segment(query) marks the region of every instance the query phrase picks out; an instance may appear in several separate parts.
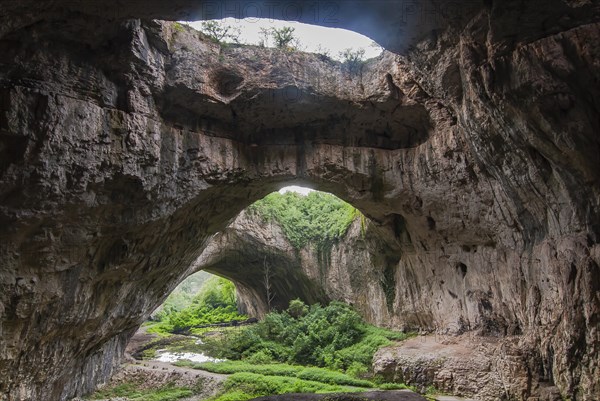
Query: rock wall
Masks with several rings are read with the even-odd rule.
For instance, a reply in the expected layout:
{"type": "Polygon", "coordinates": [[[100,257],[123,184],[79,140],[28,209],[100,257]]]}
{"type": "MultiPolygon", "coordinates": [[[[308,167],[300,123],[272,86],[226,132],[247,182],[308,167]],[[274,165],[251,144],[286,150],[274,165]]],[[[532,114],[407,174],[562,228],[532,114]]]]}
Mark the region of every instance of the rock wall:
{"type": "MultiPolygon", "coordinates": [[[[599,67],[599,11],[596,2],[554,1],[476,3],[461,19],[446,21],[405,41],[392,22],[404,16],[381,1],[369,8],[367,26],[390,26],[403,55],[387,53],[355,74],[319,56],[243,47],[221,48],[176,25],[126,18],[176,18],[160,1],[128,2],[126,10],[57,1],[3,3],[0,24],[0,250],[0,394],[7,400],[63,400],[107,379],[127,337],[190,270],[217,231],[221,231],[245,206],[289,182],[305,183],[337,195],[361,209],[384,232],[392,253],[382,266],[393,295],[388,324],[456,333],[468,331],[483,335],[518,335],[521,352],[537,357],[536,370],[526,373],[532,380],[555,384],[564,396],[579,400],[599,399],[600,225],[599,67]]],[[[374,321],[387,319],[380,302],[368,300],[374,321]]],[[[191,2],[179,0],[169,9],[191,14],[191,2]]],[[[339,26],[362,21],[359,12],[339,26]]],[[[518,399],[534,396],[534,385],[518,399]]]]}
{"type": "Polygon", "coordinates": [[[201,255],[192,266],[192,270],[205,270],[228,278],[236,284],[241,311],[252,316],[263,317],[268,311],[265,277],[269,276],[272,298],[271,309],[286,310],[290,300],[299,298],[308,303],[327,303],[333,299],[353,305],[367,321],[380,326],[394,327],[395,322],[392,318],[395,283],[389,281],[398,261],[386,237],[386,232],[367,220],[356,217],[341,240],[326,247],[321,247],[316,244],[309,244],[301,249],[296,248],[289,242],[278,223],[271,221],[266,221],[257,213],[242,212],[226,228],[211,239],[201,255]]]}

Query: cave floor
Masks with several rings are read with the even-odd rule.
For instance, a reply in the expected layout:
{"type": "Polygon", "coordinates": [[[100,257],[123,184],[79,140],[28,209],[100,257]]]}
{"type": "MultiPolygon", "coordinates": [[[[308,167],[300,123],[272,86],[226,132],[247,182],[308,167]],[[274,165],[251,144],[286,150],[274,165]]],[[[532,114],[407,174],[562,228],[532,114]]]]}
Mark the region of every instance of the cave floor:
{"type": "MultiPolygon", "coordinates": [[[[185,401],[200,401],[214,396],[223,388],[223,383],[228,375],[218,374],[196,369],[173,365],[172,363],[153,360],[138,360],[144,350],[148,349],[149,345],[160,340],[159,336],[146,332],[146,327],[141,327],[131,339],[126,349],[126,360],[105,387],[114,387],[133,382],[144,383],[144,388],[160,388],[161,386],[174,384],[177,386],[202,388],[202,392],[181,400],[185,401]]],[[[310,401],[314,400],[333,401],[360,401],[367,400],[390,401],[427,401],[424,397],[409,390],[396,390],[378,391],[374,390],[361,393],[335,394],[311,394],[305,393],[276,395],[257,398],[250,401],[283,401],[310,401]]],[[[128,401],[127,397],[111,398],[109,400],[128,401]]],[[[92,398],[97,401],[107,401],[103,398],[92,398]]],[[[459,400],[460,399],[443,399],[449,401],[459,400]]],[[[71,401],[82,401],[77,398],[71,401]]]]}

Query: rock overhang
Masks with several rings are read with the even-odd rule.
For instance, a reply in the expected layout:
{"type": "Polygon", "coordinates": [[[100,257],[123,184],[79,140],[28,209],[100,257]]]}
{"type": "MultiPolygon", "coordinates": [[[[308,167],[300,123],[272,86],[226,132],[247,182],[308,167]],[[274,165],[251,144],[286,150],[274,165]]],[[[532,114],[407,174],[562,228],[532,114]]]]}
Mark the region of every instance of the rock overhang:
{"type": "MultiPolygon", "coordinates": [[[[181,12],[189,12],[190,2],[126,2],[117,11],[97,2],[35,2],[3,2],[2,51],[13,62],[2,64],[1,138],[3,145],[1,213],[2,285],[2,390],[13,399],[42,398],[58,399],[90,389],[107,374],[128,334],[183,276],[209,236],[224,228],[240,209],[288,180],[301,179],[341,196],[381,222],[390,222],[402,246],[388,275],[398,283],[393,301],[397,321],[430,328],[485,329],[490,321],[501,328],[520,327],[519,345],[553,368],[550,377],[566,394],[597,399],[597,353],[587,351],[597,344],[598,208],[596,117],[597,82],[597,13],[592,2],[485,2],[464,31],[455,26],[426,36],[407,57],[393,57],[392,83],[428,114],[433,132],[417,146],[357,147],[314,135],[315,145],[291,146],[278,130],[264,147],[247,142],[234,127],[230,105],[244,98],[248,79],[235,68],[206,70],[209,86],[172,85],[185,77],[164,75],[164,61],[173,55],[181,58],[178,65],[198,66],[192,53],[161,39],[160,23],[125,19],[165,17],[179,4],[181,12]],[[170,84],[174,95],[189,91],[191,114],[206,113],[225,127],[211,135],[200,122],[177,115],[160,102],[170,84]],[[79,374],[86,382],[68,381],[79,374]]],[[[339,108],[361,115],[359,89],[321,97],[337,105],[333,98],[357,103],[339,108]]],[[[392,105],[395,98],[386,75],[363,80],[380,85],[379,105],[392,105]]],[[[320,112],[299,101],[293,110],[320,112]]],[[[287,79],[280,87],[306,90],[287,79]]],[[[286,129],[284,119],[272,119],[286,129]]]]}

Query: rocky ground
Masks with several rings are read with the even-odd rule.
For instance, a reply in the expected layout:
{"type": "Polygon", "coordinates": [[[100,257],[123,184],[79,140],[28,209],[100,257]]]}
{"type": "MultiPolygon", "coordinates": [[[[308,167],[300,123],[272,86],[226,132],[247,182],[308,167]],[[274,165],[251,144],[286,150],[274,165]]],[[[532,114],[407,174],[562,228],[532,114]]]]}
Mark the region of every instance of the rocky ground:
{"type": "MultiPolygon", "coordinates": [[[[467,335],[457,336],[430,335],[416,337],[395,345],[380,349],[374,357],[374,370],[390,381],[403,382],[422,390],[432,385],[441,392],[472,397],[482,401],[495,401],[501,399],[514,399],[530,391],[533,384],[526,380],[535,356],[524,352],[517,336],[501,338],[467,335]]],[[[541,396],[534,400],[558,401],[562,399],[557,388],[547,383],[540,382],[535,390],[541,396]]]]}
{"type": "MultiPolygon", "coordinates": [[[[204,400],[217,394],[221,388],[221,384],[227,376],[189,368],[175,366],[170,363],[155,361],[143,361],[135,359],[132,355],[139,353],[152,341],[156,339],[156,335],[148,334],[143,326],[132,338],[126,349],[126,361],[106,385],[100,388],[114,387],[127,383],[143,383],[141,389],[159,389],[169,384],[178,387],[198,389],[198,393],[191,397],[180,400],[183,401],[197,401],[204,400]]],[[[127,398],[120,397],[118,398],[110,398],[110,401],[127,401],[127,398]]],[[[71,401],[82,401],[79,397],[71,401]]]]}

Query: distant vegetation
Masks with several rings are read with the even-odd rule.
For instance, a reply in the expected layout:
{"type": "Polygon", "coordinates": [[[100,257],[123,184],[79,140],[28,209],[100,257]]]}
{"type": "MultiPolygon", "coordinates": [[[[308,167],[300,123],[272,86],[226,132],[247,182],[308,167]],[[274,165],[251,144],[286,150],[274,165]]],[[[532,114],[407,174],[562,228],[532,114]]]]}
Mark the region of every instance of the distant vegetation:
{"type": "Polygon", "coordinates": [[[195,297],[200,290],[205,281],[207,281],[212,275],[204,271],[200,271],[189,276],[175,288],[159,308],[153,312],[152,317],[153,320],[162,320],[166,314],[170,314],[181,310],[191,305],[195,297]]]}
{"type": "Polygon", "coordinates": [[[359,72],[362,66],[365,62],[365,49],[358,49],[348,48],[343,51],[339,52],[338,56],[342,62],[349,72],[359,72]]]}
{"type": "MultiPolygon", "coordinates": [[[[406,388],[403,384],[383,383],[381,379],[373,375],[372,368],[373,355],[380,347],[389,345],[394,341],[405,340],[410,335],[368,325],[350,306],[340,302],[333,302],[326,306],[316,305],[309,306],[297,299],[291,301],[287,310],[267,314],[264,320],[252,326],[204,329],[195,333],[201,336],[202,342],[197,342],[195,337],[172,336],[156,339],[139,351],[143,358],[154,358],[157,349],[167,349],[172,352],[200,352],[214,357],[228,359],[223,362],[194,363],[189,361],[179,361],[176,365],[229,375],[219,395],[209,401],[242,401],[262,396],[298,392],[350,392],[363,391],[371,388],[390,389],[406,388]]],[[[180,310],[167,311],[161,316],[162,320],[147,330],[167,334],[176,332],[178,328],[235,318],[241,320],[245,318],[235,312],[235,294],[232,282],[218,277],[212,277],[205,281],[190,305],[180,310]]],[[[155,392],[141,390],[135,383],[126,383],[106,390],[104,395],[114,397],[127,394],[128,398],[160,401],[175,400],[189,395],[195,389],[166,387],[155,392]]]]}
{"type": "MultiPolygon", "coordinates": [[[[244,45],[257,45],[261,47],[269,47],[284,50],[289,52],[298,51],[306,51],[306,47],[298,36],[294,27],[290,26],[274,27],[261,27],[259,31],[259,36],[258,41],[250,42],[243,35],[240,27],[222,20],[207,20],[201,22],[197,28],[207,38],[225,48],[231,44],[244,45]]],[[[328,59],[333,58],[341,62],[343,66],[351,72],[357,71],[364,64],[365,60],[366,49],[362,47],[355,48],[355,47],[348,48],[336,54],[331,54],[331,50],[319,44],[317,47],[309,51],[320,55],[328,59]]],[[[172,24],[175,32],[184,32],[184,26],[180,23],[176,22],[172,24]]],[[[383,49],[377,44],[373,42],[370,47],[374,47],[382,51],[383,49]]]]}
{"type": "MultiPolygon", "coordinates": [[[[172,299],[167,299],[162,311],[156,314],[154,319],[159,322],[151,327],[148,331],[163,334],[180,332],[195,326],[225,322],[235,320],[244,320],[248,317],[238,314],[234,284],[230,281],[220,277],[207,275],[211,278],[205,279],[196,295],[192,296],[189,303],[185,302],[188,293],[183,290],[172,299]],[[177,305],[185,305],[180,307],[177,305]]],[[[191,289],[198,284],[192,281],[189,285],[191,289]]]]}
{"type": "Polygon", "coordinates": [[[353,220],[360,215],[360,212],[349,204],[330,194],[314,191],[305,196],[292,192],[282,194],[275,192],[256,202],[248,208],[248,212],[259,214],[268,221],[273,220],[281,226],[286,236],[295,247],[301,248],[310,243],[317,244],[327,244],[337,241],[343,237],[353,220]]]}

